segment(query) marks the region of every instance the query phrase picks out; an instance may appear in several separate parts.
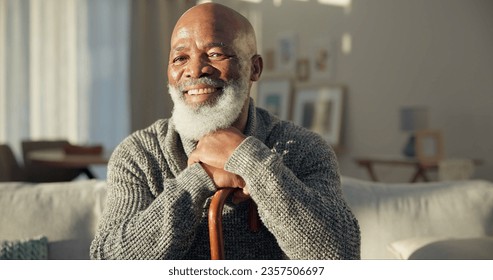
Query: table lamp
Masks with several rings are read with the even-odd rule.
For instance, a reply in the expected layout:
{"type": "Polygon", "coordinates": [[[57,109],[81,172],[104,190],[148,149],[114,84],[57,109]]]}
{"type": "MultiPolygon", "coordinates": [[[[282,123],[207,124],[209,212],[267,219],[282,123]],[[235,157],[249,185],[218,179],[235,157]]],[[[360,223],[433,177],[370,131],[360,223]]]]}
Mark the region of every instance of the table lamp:
{"type": "Polygon", "coordinates": [[[415,131],[429,128],[428,127],[428,108],[423,106],[412,106],[410,107],[402,107],[400,111],[400,118],[401,130],[409,133],[409,137],[406,144],[403,149],[403,154],[407,157],[416,157],[415,142],[415,131]]]}

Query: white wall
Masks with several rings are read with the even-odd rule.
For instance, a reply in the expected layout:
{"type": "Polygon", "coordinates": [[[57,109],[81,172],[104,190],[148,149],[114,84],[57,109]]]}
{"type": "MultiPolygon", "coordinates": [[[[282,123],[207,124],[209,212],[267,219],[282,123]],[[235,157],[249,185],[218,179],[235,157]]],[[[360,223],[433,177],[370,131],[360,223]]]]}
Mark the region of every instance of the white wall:
{"type": "MultiPolygon", "coordinates": [[[[345,150],[339,157],[342,174],[359,178],[368,179],[366,172],[354,163],[354,157],[369,154],[399,154],[408,135],[399,130],[399,107],[406,105],[427,105],[430,110],[430,127],[443,131],[446,157],[469,157],[482,159],[485,163],[477,168],[475,177],[493,180],[493,109],[493,1],[485,0],[353,0],[350,9],[319,4],[315,1],[302,2],[291,0],[283,0],[281,7],[274,7],[273,2],[265,0],[260,4],[248,4],[240,1],[224,0],[219,2],[241,10],[253,10],[261,13],[261,29],[263,49],[274,47],[276,34],[283,31],[293,30],[299,33],[302,54],[307,54],[310,41],[320,36],[330,36],[340,43],[343,34],[351,34],[352,48],[349,54],[338,53],[335,76],[327,82],[346,84],[348,88],[348,99],[343,142],[345,150]]],[[[412,176],[412,170],[401,167],[379,167],[376,172],[383,181],[405,181],[412,176]]]]}
{"type": "MultiPolygon", "coordinates": [[[[404,136],[398,129],[398,108],[403,105],[416,104],[430,106],[430,127],[443,130],[445,145],[445,152],[447,157],[472,157],[486,160],[485,164],[477,169],[476,177],[492,180],[493,154],[493,126],[492,120],[493,90],[493,2],[485,0],[463,1],[459,0],[423,1],[355,1],[347,28],[353,36],[353,52],[340,61],[341,81],[347,82],[350,89],[350,97],[346,143],[350,153],[342,159],[342,168],[348,174],[362,176],[352,164],[351,156],[370,153],[391,153],[401,148],[404,136]]],[[[380,174],[393,178],[390,170],[381,170],[380,174]]]]}

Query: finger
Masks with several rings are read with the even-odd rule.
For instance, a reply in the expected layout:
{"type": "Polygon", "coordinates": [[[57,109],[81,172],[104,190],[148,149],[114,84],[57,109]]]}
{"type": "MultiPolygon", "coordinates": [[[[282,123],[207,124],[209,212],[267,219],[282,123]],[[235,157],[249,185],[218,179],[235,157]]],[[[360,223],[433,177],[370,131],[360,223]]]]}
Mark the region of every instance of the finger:
{"type": "Polygon", "coordinates": [[[189,157],[187,161],[187,166],[190,166],[196,163],[199,163],[200,162],[199,158],[196,153],[192,152],[189,157]]]}
{"type": "Polygon", "coordinates": [[[239,189],[233,193],[232,201],[234,204],[238,204],[247,200],[251,198],[249,194],[244,193],[243,189],[239,189]]]}
{"type": "Polygon", "coordinates": [[[200,161],[206,163],[215,167],[223,169],[225,164],[231,155],[247,136],[241,134],[237,129],[229,128],[227,129],[219,130],[207,135],[200,139],[194,152],[198,153],[200,156],[200,161]]]}

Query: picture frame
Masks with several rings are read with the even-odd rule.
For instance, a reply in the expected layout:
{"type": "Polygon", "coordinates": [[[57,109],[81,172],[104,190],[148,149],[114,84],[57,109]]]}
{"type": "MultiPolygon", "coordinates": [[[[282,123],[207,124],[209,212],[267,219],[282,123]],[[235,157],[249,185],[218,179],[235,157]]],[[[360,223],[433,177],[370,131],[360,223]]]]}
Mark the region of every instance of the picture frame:
{"type": "Polygon", "coordinates": [[[311,50],[312,58],[311,56],[310,69],[312,74],[311,77],[313,81],[321,81],[330,79],[334,77],[336,68],[335,66],[336,50],[335,43],[333,39],[329,37],[324,37],[312,42],[311,50]]]}
{"type": "Polygon", "coordinates": [[[277,116],[281,119],[285,120],[289,120],[291,117],[291,108],[292,90],[291,83],[290,79],[286,78],[274,78],[272,79],[265,79],[260,81],[258,85],[258,96],[257,98],[258,106],[265,109],[271,113],[277,116]]]}
{"type": "Polygon", "coordinates": [[[332,147],[339,147],[341,144],[341,133],[343,117],[344,99],[344,86],[322,86],[320,87],[308,87],[297,90],[296,97],[296,101],[294,111],[294,122],[299,125],[311,130],[321,135],[332,147]]]}
{"type": "Polygon", "coordinates": [[[297,65],[297,77],[298,81],[300,81],[304,82],[309,80],[310,74],[310,67],[309,60],[307,59],[299,59],[297,65]]]}
{"type": "Polygon", "coordinates": [[[277,35],[277,48],[275,51],[276,60],[275,65],[276,68],[279,73],[291,74],[295,74],[297,66],[298,58],[298,37],[296,33],[292,32],[283,32],[277,35]]]}
{"type": "Polygon", "coordinates": [[[444,154],[443,139],[441,131],[437,130],[419,130],[415,132],[416,141],[415,143],[416,157],[420,163],[427,163],[436,164],[442,159],[444,154]]]}

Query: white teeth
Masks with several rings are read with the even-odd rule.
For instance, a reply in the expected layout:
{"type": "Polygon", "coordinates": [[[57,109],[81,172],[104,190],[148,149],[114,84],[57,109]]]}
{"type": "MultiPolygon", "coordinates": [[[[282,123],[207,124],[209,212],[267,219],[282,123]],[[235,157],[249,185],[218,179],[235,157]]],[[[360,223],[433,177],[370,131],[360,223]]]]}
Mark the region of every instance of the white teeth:
{"type": "Polygon", "coordinates": [[[208,94],[212,93],[217,90],[214,88],[203,88],[199,89],[192,89],[188,91],[188,94],[191,95],[195,95],[208,94]]]}

